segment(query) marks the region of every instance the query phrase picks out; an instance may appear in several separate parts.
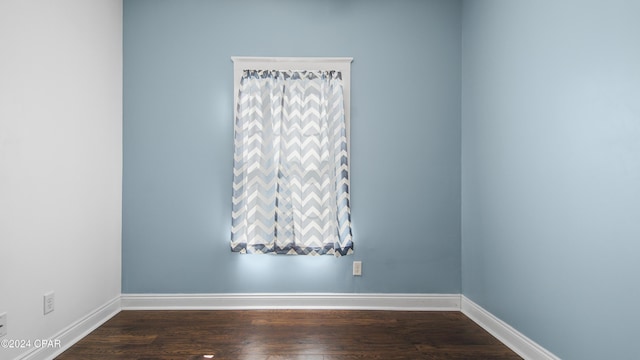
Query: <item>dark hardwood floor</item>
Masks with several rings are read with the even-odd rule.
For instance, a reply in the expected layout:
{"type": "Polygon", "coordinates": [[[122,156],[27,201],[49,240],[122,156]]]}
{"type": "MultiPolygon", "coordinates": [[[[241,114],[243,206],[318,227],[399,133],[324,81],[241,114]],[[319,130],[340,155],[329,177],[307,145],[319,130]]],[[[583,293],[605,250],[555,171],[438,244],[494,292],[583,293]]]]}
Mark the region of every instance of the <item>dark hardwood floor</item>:
{"type": "Polygon", "coordinates": [[[113,359],[162,360],[230,359],[271,360],[298,359],[302,360],[411,359],[521,359],[517,355],[460,312],[347,311],[319,310],[253,310],[249,311],[123,311],[59,356],[58,360],[86,359],[99,360],[113,359]]]}

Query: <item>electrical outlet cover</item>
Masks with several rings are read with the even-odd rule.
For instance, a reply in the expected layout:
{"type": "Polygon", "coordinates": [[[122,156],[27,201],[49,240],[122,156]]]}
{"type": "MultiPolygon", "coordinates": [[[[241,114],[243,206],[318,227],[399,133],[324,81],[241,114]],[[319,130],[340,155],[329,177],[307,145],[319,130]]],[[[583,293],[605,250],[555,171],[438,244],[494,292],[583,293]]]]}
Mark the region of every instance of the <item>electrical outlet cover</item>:
{"type": "Polygon", "coordinates": [[[54,311],[54,304],[55,306],[54,297],[54,292],[51,292],[44,294],[44,313],[45,315],[53,311],[54,311]]]}
{"type": "Polygon", "coordinates": [[[5,313],[1,313],[0,316],[0,337],[7,335],[7,314],[5,313]]]}
{"type": "Polygon", "coordinates": [[[360,261],[354,261],[353,264],[353,275],[356,276],[361,276],[362,274],[362,262],[360,261]]]}

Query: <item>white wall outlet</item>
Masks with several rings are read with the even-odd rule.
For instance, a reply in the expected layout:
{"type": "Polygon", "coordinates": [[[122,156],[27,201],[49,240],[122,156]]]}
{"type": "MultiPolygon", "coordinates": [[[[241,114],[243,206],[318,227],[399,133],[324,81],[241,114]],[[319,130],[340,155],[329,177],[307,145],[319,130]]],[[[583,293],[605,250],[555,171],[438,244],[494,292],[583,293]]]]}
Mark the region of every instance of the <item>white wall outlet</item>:
{"type": "Polygon", "coordinates": [[[54,311],[55,300],[54,296],[54,292],[49,292],[45,294],[44,295],[44,313],[45,315],[53,311],[54,311]]]}
{"type": "Polygon", "coordinates": [[[353,276],[361,276],[362,274],[362,262],[360,261],[353,261],[353,276]]]}
{"type": "Polygon", "coordinates": [[[7,316],[6,312],[0,314],[0,337],[7,335],[7,316]]]}

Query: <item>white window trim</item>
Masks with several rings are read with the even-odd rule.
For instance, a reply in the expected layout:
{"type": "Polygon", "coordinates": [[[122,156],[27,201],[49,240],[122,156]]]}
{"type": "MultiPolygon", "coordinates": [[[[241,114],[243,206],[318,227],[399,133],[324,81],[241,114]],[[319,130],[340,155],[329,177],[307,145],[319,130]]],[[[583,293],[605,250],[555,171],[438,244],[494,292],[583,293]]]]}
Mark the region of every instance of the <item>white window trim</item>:
{"type": "Polygon", "coordinates": [[[346,132],[348,148],[350,147],[350,85],[352,57],[250,57],[234,56],[230,58],[234,64],[234,122],[237,116],[237,99],[240,82],[244,70],[299,70],[303,71],[330,70],[340,71],[342,74],[344,98],[346,132]]]}

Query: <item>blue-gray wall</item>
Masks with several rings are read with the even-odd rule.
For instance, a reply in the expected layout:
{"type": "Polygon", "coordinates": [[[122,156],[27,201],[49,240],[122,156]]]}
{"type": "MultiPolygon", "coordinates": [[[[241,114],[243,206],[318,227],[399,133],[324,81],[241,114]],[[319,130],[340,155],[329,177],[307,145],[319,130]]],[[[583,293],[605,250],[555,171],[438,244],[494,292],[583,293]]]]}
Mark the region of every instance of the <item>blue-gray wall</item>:
{"type": "Polygon", "coordinates": [[[308,292],[462,293],[564,359],[640,358],[640,344],[635,338],[640,317],[636,305],[640,300],[640,244],[640,21],[639,1],[515,0],[435,1],[258,1],[166,1],[124,0],[124,120],[123,293],[308,292]],[[352,210],[356,251],[353,257],[242,256],[228,251],[232,150],[232,65],[230,55],[277,56],[353,56],[352,115],[352,210]],[[363,260],[364,276],[356,279],[350,275],[352,259],[363,260]]]}
{"type": "Polygon", "coordinates": [[[463,294],[563,359],[639,359],[640,247],[640,23],[640,1],[528,0],[483,0],[463,2],[463,101],[462,212],[463,294]]]}
{"type": "Polygon", "coordinates": [[[461,2],[448,0],[420,1],[380,1],[362,0],[302,1],[298,0],[200,1],[124,0],[124,106],[123,293],[327,292],[434,293],[461,293],[460,235],[460,130],[461,2]],[[233,137],[233,80],[231,56],[353,56],[352,83],[351,159],[352,215],[356,255],[347,257],[297,257],[232,254],[229,248],[233,137]],[[363,260],[363,277],[351,277],[351,261],[363,260]]]}

